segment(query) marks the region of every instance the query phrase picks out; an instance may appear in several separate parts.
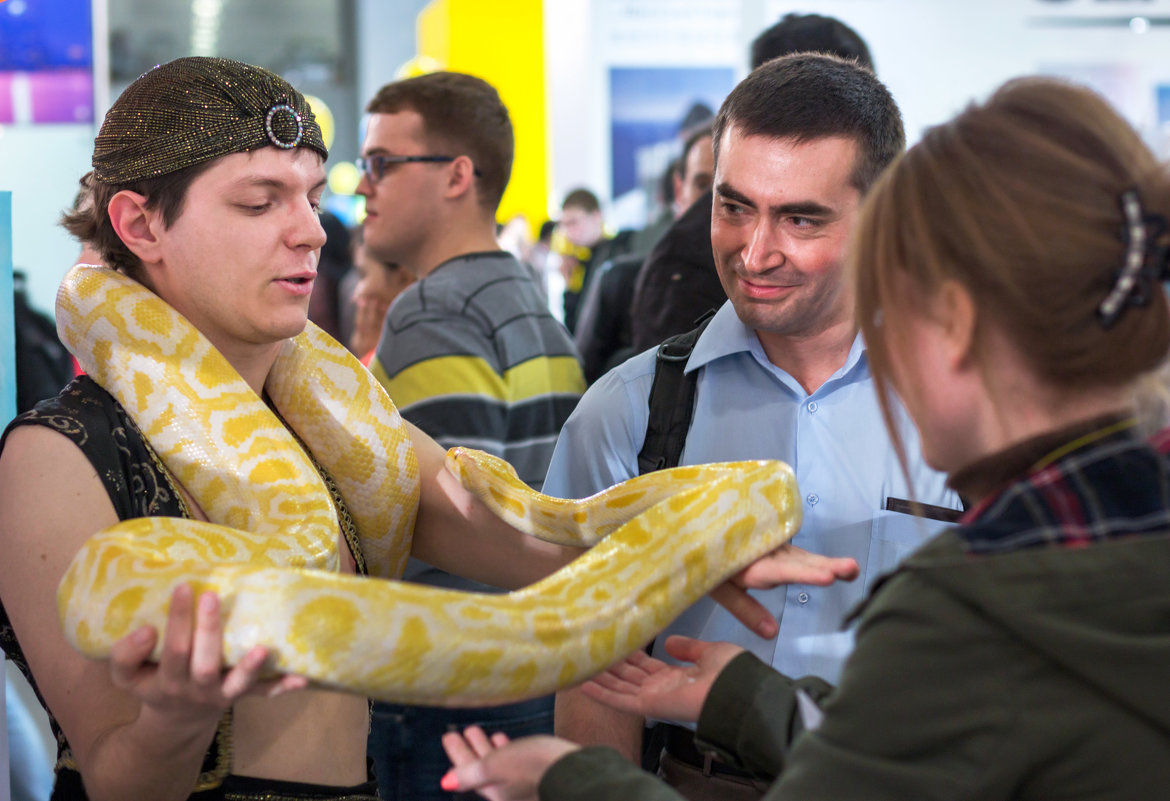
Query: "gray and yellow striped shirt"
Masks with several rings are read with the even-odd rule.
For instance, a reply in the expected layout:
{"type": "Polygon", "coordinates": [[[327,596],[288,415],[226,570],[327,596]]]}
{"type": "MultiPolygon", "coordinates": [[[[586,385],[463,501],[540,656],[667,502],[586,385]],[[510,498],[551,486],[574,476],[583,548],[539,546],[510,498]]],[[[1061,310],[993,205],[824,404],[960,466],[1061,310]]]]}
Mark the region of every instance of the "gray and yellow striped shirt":
{"type": "Polygon", "coordinates": [[[584,391],[585,383],[573,340],[549,311],[529,271],[506,251],[467,254],[447,261],[404,292],[390,308],[371,368],[405,418],[447,448],[460,445],[481,449],[504,458],[515,467],[521,479],[538,490],[542,485],[559,431],[584,391]]]}

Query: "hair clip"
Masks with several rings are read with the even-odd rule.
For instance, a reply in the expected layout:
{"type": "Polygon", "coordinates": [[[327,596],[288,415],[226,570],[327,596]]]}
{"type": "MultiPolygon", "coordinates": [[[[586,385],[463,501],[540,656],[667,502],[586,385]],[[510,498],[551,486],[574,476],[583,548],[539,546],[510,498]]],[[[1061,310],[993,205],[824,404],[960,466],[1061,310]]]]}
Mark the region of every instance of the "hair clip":
{"type": "Polygon", "coordinates": [[[1167,245],[1158,245],[1151,250],[1150,246],[1166,229],[1166,219],[1161,215],[1144,215],[1137,189],[1131,189],[1121,193],[1120,202],[1125,218],[1125,226],[1122,233],[1122,239],[1126,246],[1126,251],[1123,266],[1111,291],[1098,307],[1098,317],[1102,326],[1107,329],[1113,325],[1126,307],[1147,305],[1151,297],[1153,284],[1166,279],[1168,251],[1167,245]]]}

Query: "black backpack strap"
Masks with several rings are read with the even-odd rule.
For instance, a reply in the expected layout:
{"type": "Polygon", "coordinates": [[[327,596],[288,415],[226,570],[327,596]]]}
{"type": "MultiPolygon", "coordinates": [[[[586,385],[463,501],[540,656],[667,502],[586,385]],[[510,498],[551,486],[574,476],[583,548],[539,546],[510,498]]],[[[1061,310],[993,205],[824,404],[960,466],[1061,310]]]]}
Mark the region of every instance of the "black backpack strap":
{"type": "MultiPolygon", "coordinates": [[[[646,436],[638,459],[639,475],[678,466],[692,419],[697,381],[697,370],[685,375],[684,369],[697,341],[714,315],[712,310],[697,320],[697,327],[685,333],[668,338],[657,349],[655,374],[648,399],[649,413],[646,436]]],[[[657,771],[665,740],[666,724],[659,723],[643,732],[642,755],[642,767],[653,774],[657,771]]],[[[647,653],[652,652],[653,640],[644,648],[647,653]]]]}
{"type": "Polygon", "coordinates": [[[685,375],[684,369],[697,341],[710,321],[712,314],[701,319],[695,329],[669,338],[660,345],[656,354],[656,370],[648,400],[649,412],[647,431],[642,449],[638,457],[639,475],[678,466],[693,415],[697,376],[695,371],[685,375]]]}

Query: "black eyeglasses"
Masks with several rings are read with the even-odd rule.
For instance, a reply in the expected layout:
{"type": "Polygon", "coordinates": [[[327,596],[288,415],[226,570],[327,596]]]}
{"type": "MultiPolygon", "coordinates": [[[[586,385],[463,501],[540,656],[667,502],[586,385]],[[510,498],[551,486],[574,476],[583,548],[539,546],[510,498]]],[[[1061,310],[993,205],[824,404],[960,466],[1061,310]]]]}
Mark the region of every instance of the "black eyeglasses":
{"type": "MultiPolygon", "coordinates": [[[[443,163],[455,161],[456,156],[436,155],[392,155],[377,154],[366,157],[360,157],[355,160],[355,165],[372,183],[381,180],[389,165],[415,162],[430,163],[443,163]]],[[[473,167],[474,175],[478,177],[482,177],[480,170],[473,167]]]]}

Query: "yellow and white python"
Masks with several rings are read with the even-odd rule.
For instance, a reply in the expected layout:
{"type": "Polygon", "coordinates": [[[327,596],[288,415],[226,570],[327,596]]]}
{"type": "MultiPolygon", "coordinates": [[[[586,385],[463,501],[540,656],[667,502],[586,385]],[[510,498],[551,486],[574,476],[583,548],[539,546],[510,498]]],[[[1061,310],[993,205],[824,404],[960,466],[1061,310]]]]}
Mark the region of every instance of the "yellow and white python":
{"type": "Polygon", "coordinates": [[[87,372],[123,405],[176,481],[192,495],[212,522],[156,517],[124,521],[92,536],[71,563],[58,588],[59,615],[68,641],[89,657],[106,658],[113,643],[141,625],[164,626],[171,590],[181,582],[221,595],[226,664],[233,664],[257,643],[273,650],[273,670],[303,675],[320,684],[401,703],[455,706],[497,704],[536,696],[583,681],[644,644],[680,612],[739,569],[790,539],[801,520],[792,470],[778,462],[748,462],[678,468],[632,479],[585,500],[559,500],[530,491],[503,460],[459,447],[448,452],[447,468],[497,515],[525,533],[554,542],[594,546],[566,567],[532,586],[500,596],[457,592],[398,582],[409,550],[419,491],[418,466],[405,426],[382,386],[342,347],[313,325],[284,345],[265,388],[276,409],[334,479],[354,518],[371,577],[339,574],[338,517],[321,475],[277,416],[194,327],[153,293],[120,273],[95,265],[78,265],[66,277],[57,298],[60,334],[87,372]]]}

